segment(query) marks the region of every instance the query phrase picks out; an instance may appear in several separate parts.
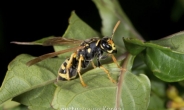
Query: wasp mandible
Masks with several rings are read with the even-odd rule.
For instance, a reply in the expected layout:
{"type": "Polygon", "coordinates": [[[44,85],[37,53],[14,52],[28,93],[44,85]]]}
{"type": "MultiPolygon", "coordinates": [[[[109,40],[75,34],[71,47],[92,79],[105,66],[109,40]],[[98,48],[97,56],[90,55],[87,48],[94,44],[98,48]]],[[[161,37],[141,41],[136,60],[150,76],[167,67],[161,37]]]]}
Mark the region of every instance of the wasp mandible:
{"type": "MultiPolygon", "coordinates": [[[[74,51],[71,55],[70,58],[66,59],[61,65],[58,71],[58,74],[57,81],[60,80],[69,80],[73,79],[77,76],[77,72],[78,73],[82,86],[87,86],[84,82],[82,77],[81,74],[81,68],[85,68],[91,63],[94,68],[97,67],[98,67],[104,70],[111,82],[115,83],[116,82],[110,75],[109,71],[101,65],[100,60],[103,59],[104,55],[103,57],[104,52],[110,55],[115,64],[120,68],[121,68],[118,64],[116,59],[114,55],[112,54],[117,53],[117,50],[113,41],[113,37],[115,32],[117,28],[120,23],[120,21],[118,21],[115,26],[113,30],[112,35],[111,37],[103,37],[102,39],[98,38],[94,38],[88,39],[83,41],[74,39],[68,39],[60,37],[56,37],[46,40],[43,44],[43,45],[47,45],[64,44],[70,44],[72,43],[79,44],[79,46],[71,48],[64,50],[59,51],[46,54],[45,54],[27,62],[27,65],[30,66],[47,58],[50,58],[67,52],[74,51]],[[96,58],[97,62],[97,66],[93,63],[93,59],[96,58]]],[[[21,44],[20,42],[19,42],[14,42],[12,43],[21,44]]]]}

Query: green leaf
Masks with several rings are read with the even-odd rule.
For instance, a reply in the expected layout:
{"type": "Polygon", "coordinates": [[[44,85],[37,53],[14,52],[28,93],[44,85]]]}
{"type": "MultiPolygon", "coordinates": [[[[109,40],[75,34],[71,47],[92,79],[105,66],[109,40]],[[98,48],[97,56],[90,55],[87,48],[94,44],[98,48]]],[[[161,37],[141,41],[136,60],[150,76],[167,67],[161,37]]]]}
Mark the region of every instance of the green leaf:
{"type": "Polygon", "coordinates": [[[157,77],[165,81],[170,82],[174,82],[184,80],[183,68],[184,64],[184,54],[175,53],[168,50],[161,50],[153,48],[147,48],[146,51],[145,59],[146,63],[148,66],[157,77]]]}
{"type": "Polygon", "coordinates": [[[16,102],[9,100],[0,105],[0,110],[2,109],[3,110],[10,110],[15,108],[19,106],[21,104],[16,102]]]}
{"type": "MultiPolygon", "coordinates": [[[[55,95],[53,100],[52,105],[55,109],[68,108],[74,107],[79,109],[82,108],[102,108],[114,108],[119,100],[117,99],[120,99],[120,108],[124,108],[122,109],[127,110],[131,107],[131,110],[135,110],[139,108],[141,108],[141,110],[146,110],[147,106],[148,106],[149,102],[150,84],[148,79],[145,75],[141,74],[142,75],[137,76],[129,72],[125,72],[124,81],[122,87],[118,87],[118,85],[114,84],[108,79],[106,74],[100,69],[94,69],[87,72],[83,75],[83,79],[87,82],[88,87],[84,88],[85,87],[80,86],[80,82],[79,79],[73,80],[69,82],[61,82],[55,92],[55,95]],[[117,92],[117,88],[122,89],[122,92],[118,93],[117,92]],[[121,97],[122,98],[116,98],[120,93],[121,97]]],[[[113,79],[117,79],[119,75],[118,69],[115,64],[109,64],[111,65],[106,65],[105,64],[106,68],[111,68],[111,71],[113,71],[113,79]]]]}
{"type": "Polygon", "coordinates": [[[133,38],[123,38],[124,42],[126,45],[125,46],[127,51],[133,55],[137,55],[141,52],[144,52],[142,51],[148,48],[148,47],[152,48],[156,48],[160,50],[166,50],[173,51],[168,47],[162,46],[157,44],[148,42],[144,42],[141,40],[133,38]]]}
{"type": "Polygon", "coordinates": [[[158,97],[156,94],[152,93],[151,94],[150,103],[148,109],[149,110],[166,110],[164,106],[165,106],[165,104],[162,98],[158,97]]]}
{"type": "Polygon", "coordinates": [[[157,40],[146,42],[144,42],[138,39],[132,38],[125,38],[123,39],[126,44],[126,47],[128,51],[132,54],[137,54],[141,52],[141,51],[145,49],[145,47],[149,47],[156,48],[162,50],[167,50],[171,51],[175,53],[178,53],[183,54],[184,52],[183,47],[184,49],[184,32],[182,31],[177,33],[176,33],[164,38],[157,40]],[[138,48],[142,48],[138,50],[137,50],[137,48],[138,48]],[[136,45],[137,47],[136,49],[136,45]],[[135,51],[137,52],[134,52],[135,51]]]}
{"type": "Polygon", "coordinates": [[[142,41],[137,39],[133,39],[125,38],[124,41],[126,45],[127,49],[131,54],[136,55],[141,52],[144,56],[144,59],[147,65],[156,76],[161,79],[168,82],[172,82],[184,80],[183,70],[184,62],[183,64],[184,58],[184,54],[182,48],[184,48],[183,41],[184,43],[184,32],[180,32],[175,34],[174,34],[162,39],[148,42],[142,42],[142,41]],[[138,46],[137,47],[137,48],[134,47],[138,46]]]}
{"type": "Polygon", "coordinates": [[[124,78],[125,82],[123,83],[122,90],[123,88],[122,93],[122,103],[121,108],[124,108],[124,110],[147,110],[148,104],[149,106],[150,94],[150,85],[151,87],[149,80],[146,75],[142,74],[141,74],[137,76],[129,72],[125,76],[125,80],[124,78]]]}
{"type": "Polygon", "coordinates": [[[166,102],[165,98],[166,97],[165,95],[166,91],[165,90],[165,86],[163,82],[158,80],[152,80],[151,83],[152,87],[151,85],[151,90],[150,103],[148,109],[149,110],[165,110],[165,100],[166,102]]]}
{"type": "Polygon", "coordinates": [[[51,106],[51,102],[52,102],[56,87],[54,84],[55,83],[50,83],[52,84],[48,84],[48,85],[37,88],[24,93],[14,98],[13,99],[13,100],[25,105],[29,106],[29,109],[34,110],[36,109],[34,108],[38,108],[35,110],[46,110],[46,109],[50,110],[54,109],[51,106]]]}
{"type": "Polygon", "coordinates": [[[165,83],[154,76],[151,71],[147,68],[143,61],[140,61],[140,59],[143,59],[139,56],[141,55],[137,56],[136,57],[136,58],[134,62],[133,73],[138,74],[142,73],[147,75],[148,76],[150,81],[151,81],[151,87],[150,100],[149,105],[147,109],[148,110],[165,110],[165,103],[166,101],[165,96],[166,98],[165,93],[166,93],[165,88],[165,83]]]}
{"type": "Polygon", "coordinates": [[[183,31],[176,33],[164,38],[158,40],[152,41],[149,42],[160,45],[166,47],[170,48],[173,52],[184,54],[184,48],[183,50],[184,46],[184,31],[183,31]]]}
{"type": "Polygon", "coordinates": [[[133,54],[131,55],[136,55],[143,51],[146,47],[144,46],[144,42],[140,40],[136,39],[130,39],[126,38],[128,39],[124,39],[124,42],[125,46],[129,53],[133,54]]]}
{"type": "Polygon", "coordinates": [[[86,39],[94,37],[98,37],[100,35],[87,24],[83,21],[76,15],[74,11],[71,13],[71,17],[69,19],[69,23],[68,27],[63,36],[64,37],[75,39],[85,40],[86,39]]]}
{"type": "Polygon", "coordinates": [[[26,62],[33,58],[29,55],[23,54],[18,56],[9,64],[7,73],[4,80],[0,90],[0,104],[7,100],[12,98],[23,93],[31,90],[48,84],[53,83],[56,78],[57,71],[60,66],[60,63],[61,59],[56,58],[52,59],[48,59],[41,62],[37,64],[30,67],[26,66],[26,62]]]}

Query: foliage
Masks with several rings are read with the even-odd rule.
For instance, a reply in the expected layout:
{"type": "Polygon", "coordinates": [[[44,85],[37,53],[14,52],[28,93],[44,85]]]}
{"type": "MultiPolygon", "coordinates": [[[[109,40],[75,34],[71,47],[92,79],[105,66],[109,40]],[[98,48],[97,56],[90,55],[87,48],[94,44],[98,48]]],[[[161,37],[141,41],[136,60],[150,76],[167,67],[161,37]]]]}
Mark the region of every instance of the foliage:
{"type": "MultiPolygon", "coordinates": [[[[60,55],[56,58],[47,59],[29,67],[25,64],[30,60],[34,58],[32,55],[22,54],[16,57],[8,66],[8,70],[0,90],[0,100],[1,108],[5,108],[6,103],[4,102],[10,99],[26,106],[30,109],[45,110],[50,110],[68,108],[75,108],[79,109],[86,108],[90,109],[98,108],[102,109],[109,108],[113,108],[127,110],[144,110],[148,109],[151,110],[158,109],[160,110],[165,108],[165,104],[166,98],[165,94],[166,82],[175,82],[182,81],[184,78],[182,71],[184,57],[183,42],[184,32],[180,32],[158,40],[146,42],[143,39],[134,28],[119,5],[118,1],[98,0],[93,0],[98,9],[102,19],[102,30],[101,35],[84,22],[74,13],[73,11],[69,20],[69,25],[63,37],[77,39],[86,39],[98,36],[111,36],[114,25],[119,20],[122,22],[116,31],[113,39],[118,48],[118,54],[115,56],[118,58],[119,62],[124,70],[120,70],[109,58],[103,61],[104,67],[108,68],[111,73],[113,78],[117,81],[117,84],[112,83],[101,69],[97,68],[94,69],[90,67],[81,71],[83,73],[82,77],[88,86],[86,87],[81,86],[79,78],[69,81],[62,81],[56,82],[57,72],[61,64],[71,53],[64,54],[60,55]]],[[[53,36],[30,42],[30,44],[36,44],[41,45],[46,40],[53,36]]],[[[55,51],[66,49],[69,46],[54,46],[55,51]]]]}

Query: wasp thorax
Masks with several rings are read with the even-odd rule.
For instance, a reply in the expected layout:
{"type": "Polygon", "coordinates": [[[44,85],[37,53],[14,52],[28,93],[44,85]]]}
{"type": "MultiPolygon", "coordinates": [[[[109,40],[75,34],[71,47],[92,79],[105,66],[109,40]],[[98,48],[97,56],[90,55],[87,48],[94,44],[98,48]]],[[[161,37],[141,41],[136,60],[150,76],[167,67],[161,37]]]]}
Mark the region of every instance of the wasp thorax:
{"type": "Polygon", "coordinates": [[[105,37],[101,39],[100,46],[102,49],[104,51],[108,53],[117,53],[117,50],[114,43],[112,39],[107,37],[105,37]]]}

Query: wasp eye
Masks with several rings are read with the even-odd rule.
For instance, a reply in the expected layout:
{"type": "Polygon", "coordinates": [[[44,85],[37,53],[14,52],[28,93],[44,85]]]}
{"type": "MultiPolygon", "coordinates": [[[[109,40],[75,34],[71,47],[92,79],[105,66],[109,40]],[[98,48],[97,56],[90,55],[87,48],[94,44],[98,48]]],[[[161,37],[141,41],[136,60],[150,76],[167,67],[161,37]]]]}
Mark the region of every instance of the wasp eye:
{"type": "Polygon", "coordinates": [[[102,45],[104,48],[106,44],[104,43],[102,45]]]}
{"type": "Polygon", "coordinates": [[[111,46],[106,43],[103,43],[102,46],[107,50],[111,50],[113,48],[111,46]]]}
{"type": "Polygon", "coordinates": [[[112,48],[108,45],[106,45],[106,48],[109,50],[112,48]]]}

